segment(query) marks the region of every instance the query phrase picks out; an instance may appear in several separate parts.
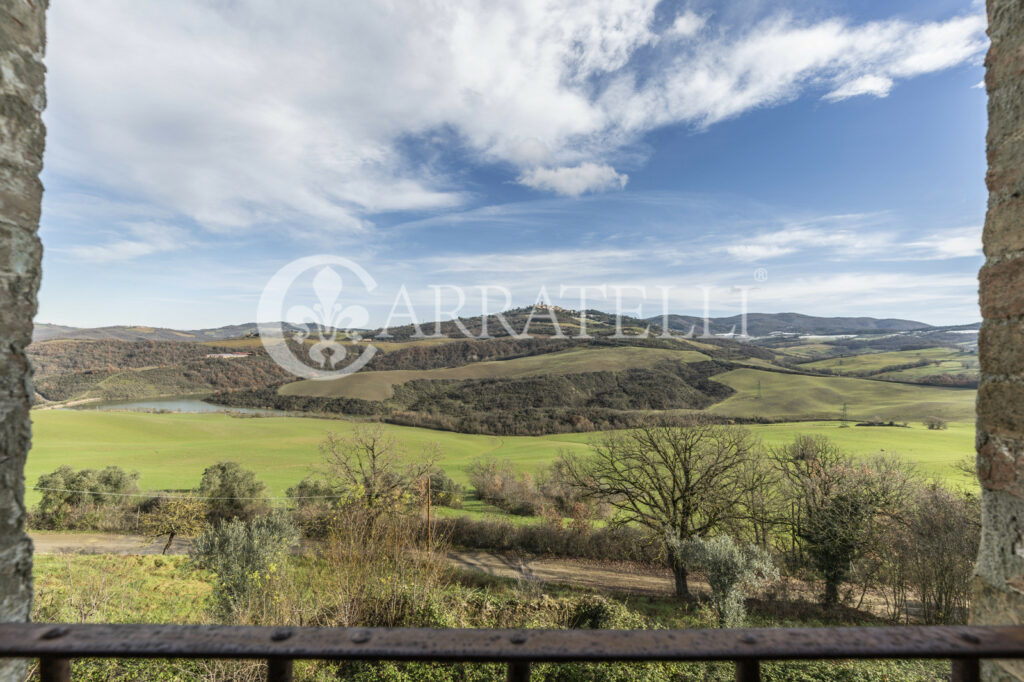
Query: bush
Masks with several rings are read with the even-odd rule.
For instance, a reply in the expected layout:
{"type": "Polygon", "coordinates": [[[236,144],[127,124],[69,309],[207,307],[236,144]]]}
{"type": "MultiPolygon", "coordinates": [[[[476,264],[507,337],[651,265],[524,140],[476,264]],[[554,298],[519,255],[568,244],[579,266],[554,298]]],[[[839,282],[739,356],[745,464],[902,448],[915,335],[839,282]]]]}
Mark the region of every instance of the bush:
{"type": "Polygon", "coordinates": [[[647,531],[629,526],[610,526],[592,529],[587,525],[574,522],[567,528],[548,523],[513,524],[506,521],[489,521],[475,520],[465,517],[435,519],[434,532],[439,536],[447,538],[452,545],[468,549],[481,549],[504,552],[515,551],[526,553],[610,561],[621,561],[660,565],[664,562],[663,541],[647,531]]]}
{"type": "Polygon", "coordinates": [[[948,428],[947,420],[937,417],[926,417],[923,423],[930,430],[944,430],[948,428]]]}
{"type": "Polygon", "coordinates": [[[210,570],[216,575],[215,598],[223,615],[232,617],[242,608],[251,606],[247,601],[263,594],[262,587],[287,557],[288,550],[298,539],[298,532],[284,512],[276,512],[248,521],[235,518],[207,529],[195,539],[191,553],[194,563],[210,570]]]}
{"type": "Polygon", "coordinates": [[[266,498],[266,485],[257,479],[254,471],[246,469],[234,461],[224,461],[207,468],[203,473],[198,493],[200,497],[207,498],[209,505],[209,517],[212,522],[236,518],[248,520],[269,510],[269,502],[266,498]]]}
{"type": "Polygon", "coordinates": [[[109,466],[101,470],[87,469],[77,470],[65,465],[37,479],[37,487],[42,493],[42,498],[30,521],[32,527],[56,530],[74,529],[79,530],[132,531],[137,529],[139,507],[147,506],[147,501],[135,495],[138,491],[137,482],[139,475],[135,472],[130,473],[116,466],[109,466]]]}
{"type": "Polygon", "coordinates": [[[136,471],[129,473],[117,466],[109,466],[101,470],[85,469],[77,471],[67,465],[63,465],[53,472],[39,477],[36,486],[43,494],[38,508],[44,513],[53,513],[62,508],[90,505],[105,506],[114,506],[123,504],[130,495],[138,491],[137,482],[139,475],[136,471]]]}
{"type": "Polygon", "coordinates": [[[544,501],[541,493],[537,490],[532,476],[526,472],[516,473],[511,462],[506,460],[500,461],[489,457],[475,460],[468,468],[470,482],[479,498],[511,514],[529,516],[535,515],[540,509],[544,501]]]}
{"type": "Polygon", "coordinates": [[[465,492],[464,487],[458,484],[441,470],[439,469],[432,472],[429,477],[431,501],[432,505],[444,506],[456,509],[462,509],[465,492]]]}

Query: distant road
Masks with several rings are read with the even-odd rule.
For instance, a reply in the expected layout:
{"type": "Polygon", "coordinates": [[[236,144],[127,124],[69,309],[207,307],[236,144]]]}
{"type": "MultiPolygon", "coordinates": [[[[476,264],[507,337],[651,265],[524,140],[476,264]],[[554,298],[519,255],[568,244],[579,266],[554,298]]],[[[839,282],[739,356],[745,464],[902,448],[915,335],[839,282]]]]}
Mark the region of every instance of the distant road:
{"type": "MultiPolygon", "coordinates": [[[[653,595],[672,594],[674,586],[670,571],[653,568],[626,567],[617,564],[554,558],[533,558],[479,551],[451,551],[446,555],[454,567],[478,571],[499,577],[579,586],[605,590],[622,591],[653,595]]],[[[161,554],[165,540],[152,542],[141,536],[135,535],[95,533],[67,533],[34,531],[30,533],[37,554],[161,554]]],[[[190,544],[187,539],[176,539],[168,554],[187,554],[190,544]]]]}
{"type": "MultiPolygon", "coordinates": [[[[139,535],[134,535],[99,533],[71,533],[32,531],[29,535],[34,544],[36,554],[62,554],[67,553],[90,554],[160,554],[167,540],[151,541],[139,535]]],[[[186,539],[175,539],[168,554],[187,554],[191,542],[186,539]]]]}

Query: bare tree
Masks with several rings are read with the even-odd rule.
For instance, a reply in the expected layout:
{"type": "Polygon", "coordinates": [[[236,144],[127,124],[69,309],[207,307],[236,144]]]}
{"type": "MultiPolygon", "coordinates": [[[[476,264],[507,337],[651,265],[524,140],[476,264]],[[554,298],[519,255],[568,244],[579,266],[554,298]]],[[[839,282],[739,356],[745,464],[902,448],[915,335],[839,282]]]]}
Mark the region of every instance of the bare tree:
{"type": "MultiPolygon", "coordinates": [[[[608,434],[592,445],[594,455],[585,458],[563,453],[561,465],[567,478],[587,497],[604,501],[616,509],[617,522],[638,523],[664,536],[669,532],[681,541],[704,536],[713,530],[746,517],[744,497],[755,478],[745,475],[749,462],[758,456],[760,445],[746,429],[702,423],[679,426],[647,424],[626,432],[608,434]]],[[[687,561],[666,546],[668,563],[673,570],[677,596],[689,597],[687,561]]]]}
{"type": "Polygon", "coordinates": [[[368,509],[380,511],[401,498],[419,480],[431,472],[438,457],[439,447],[434,443],[427,444],[416,456],[409,456],[403,447],[379,424],[357,425],[349,436],[342,436],[330,431],[320,445],[320,451],[323,458],[320,471],[329,484],[335,488],[360,497],[368,509]]]}

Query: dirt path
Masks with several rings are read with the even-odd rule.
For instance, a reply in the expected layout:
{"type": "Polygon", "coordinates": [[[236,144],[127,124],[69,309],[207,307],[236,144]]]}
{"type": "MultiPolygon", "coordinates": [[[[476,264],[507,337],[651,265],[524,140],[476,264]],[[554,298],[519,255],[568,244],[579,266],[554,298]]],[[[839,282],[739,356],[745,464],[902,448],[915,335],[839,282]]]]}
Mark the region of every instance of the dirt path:
{"type": "MultiPolygon", "coordinates": [[[[455,567],[479,571],[500,577],[570,585],[615,591],[624,591],[654,595],[671,595],[673,588],[671,574],[666,570],[639,568],[630,566],[566,559],[540,558],[528,558],[485,552],[466,552],[452,551],[446,555],[455,567]]],[[[67,533],[35,531],[30,533],[37,554],[160,554],[164,544],[163,540],[153,542],[137,535],[94,533],[67,533]]],[[[176,539],[168,553],[185,555],[189,548],[189,541],[176,539]]]]}
{"type": "MultiPolygon", "coordinates": [[[[527,558],[484,552],[449,552],[447,556],[453,565],[501,577],[578,586],[610,591],[619,591],[662,596],[673,594],[674,584],[670,571],[665,570],[579,560],[550,558],[527,558]]],[[[699,589],[701,585],[690,585],[699,589]]]]}
{"type": "MultiPolygon", "coordinates": [[[[69,533],[34,531],[29,533],[35,547],[35,554],[65,554],[69,553],[88,554],[160,554],[167,540],[152,541],[137,535],[98,533],[69,533]]],[[[189,548],[189,541],[185,539],[176,539],[169,550],[169,554],[186,554],[189,548]]]]}

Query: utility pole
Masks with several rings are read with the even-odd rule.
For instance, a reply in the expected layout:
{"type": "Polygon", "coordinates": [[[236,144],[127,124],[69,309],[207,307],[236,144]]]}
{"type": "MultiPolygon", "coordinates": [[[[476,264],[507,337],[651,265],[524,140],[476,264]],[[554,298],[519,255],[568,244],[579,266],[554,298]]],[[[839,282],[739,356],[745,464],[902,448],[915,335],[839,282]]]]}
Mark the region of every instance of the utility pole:
{"type": "Polygon", "coordinates": [[[426,488],[427,494],[427,545],[428,553],[432,553],[432,535],[431,512],[432,499],[431,482],[431,478],[429,474],[427,476],[427,484],[426,488]]]}

